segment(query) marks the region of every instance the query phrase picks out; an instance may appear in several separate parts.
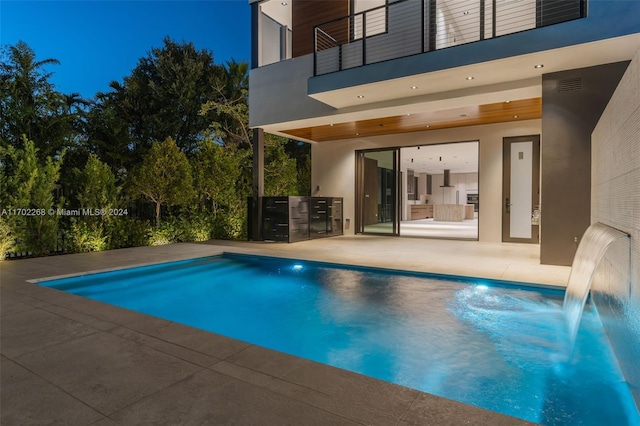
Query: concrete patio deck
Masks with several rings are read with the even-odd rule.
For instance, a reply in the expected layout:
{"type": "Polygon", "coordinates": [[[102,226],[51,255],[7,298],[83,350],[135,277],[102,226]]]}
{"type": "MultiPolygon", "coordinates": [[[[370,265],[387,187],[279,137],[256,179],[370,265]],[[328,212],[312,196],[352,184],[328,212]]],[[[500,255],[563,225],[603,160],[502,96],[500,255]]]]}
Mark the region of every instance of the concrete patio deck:
{"type": "Polygon", "coordinates": [[[367,237],[339,237],[293,244],[242,243],[217,241],[200,244],[189,243],[2,262],[0,266],[0,371],[0,424],[5,425],[235,425],[461,425],[525,425],[524,421],[267,349],[218,335],[33,284],[26,280],[219,254],[224,251],[300,258],[334,262],[562,285],[568,276],[569,268],[537,265],[537,246],[486,243],[367,237]]]}

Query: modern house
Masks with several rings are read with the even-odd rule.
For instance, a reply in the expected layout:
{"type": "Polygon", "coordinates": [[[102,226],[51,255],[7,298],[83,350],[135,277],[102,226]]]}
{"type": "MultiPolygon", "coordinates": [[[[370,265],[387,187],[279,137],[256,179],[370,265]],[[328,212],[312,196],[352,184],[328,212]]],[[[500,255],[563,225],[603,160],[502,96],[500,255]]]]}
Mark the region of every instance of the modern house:
{"type": "Polygon", "coordinates": [[[629,62],[640,46],[640,4],[636,1],[526,0],[464,1],[397,0],[271,0],[252,3],[253,58],[250,79],[250,127],[312,143],[312,186],[315,195],[344,197],[345,234],[360,233],[408,235],[412,219],[437,219],[437,212],[474,203],[477,232],[463,237],[483,241],[539,242],[541,263],[570,265],[578,240],[590,222],[590,135],[629,62]],[[467,151],[449,143],[473,142],[467,151]]]}
{"type": "MultiPolygon", "coordinates": [[[[344,234],[411,235],[438,236],[413,225],[424,224],[426,230],[454,224],[450,237],[508,244],[519,242],[539,244],[542,264],[571,265],[580,238],[591,223],[602,222],[630,234],[631,251],[610,255],[593,284],[605,324],[635,398],[640,406],[640,374],[636,364],[640,349],[640,101],[640,0],[250,0],[252,19],[252,69],[250,73],[250,125],[254,130],[254,198],[262,195],[263,132],[312,143],[312,195],[343,198],[344,234]],[[475,232],[455,234],[469,223],[475,232]],[[608,309],[617,322],[606,325],[608,309]]],[[[257,231],[261,212],[255,210],[253,220],[257,231]]]]}

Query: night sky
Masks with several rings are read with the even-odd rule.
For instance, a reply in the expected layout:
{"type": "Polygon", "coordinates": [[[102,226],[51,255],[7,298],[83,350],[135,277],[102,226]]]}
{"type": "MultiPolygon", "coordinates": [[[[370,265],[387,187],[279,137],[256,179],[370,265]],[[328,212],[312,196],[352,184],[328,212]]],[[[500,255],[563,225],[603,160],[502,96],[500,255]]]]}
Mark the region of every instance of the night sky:
{"type": "Polygon", "coordinates": [[[54,73],[51,81],[56,85],[56,89],[66,94],[76,92],[87,98],[93,97],[97,91],[108,91],[110,82],[114,80],[121,82],[137,64],[138,59],[144,56],[154,47],[162,47],[165,35],[177,41],[193,42],[198,49],[207,49],[213,51],[215,62],[221,64],[232,58],[248,62],[250,58],[250,7],[247,0],[152,1],[148,0],[128,1],[113,0],[103,1],[78,0],[74,1],[64,1],[0,0],[0,43],[4,46],[23,40],[36,52],[36,61],[51,58],[58,59],[62,64],[49,66],[47,70],[54,73]]]}

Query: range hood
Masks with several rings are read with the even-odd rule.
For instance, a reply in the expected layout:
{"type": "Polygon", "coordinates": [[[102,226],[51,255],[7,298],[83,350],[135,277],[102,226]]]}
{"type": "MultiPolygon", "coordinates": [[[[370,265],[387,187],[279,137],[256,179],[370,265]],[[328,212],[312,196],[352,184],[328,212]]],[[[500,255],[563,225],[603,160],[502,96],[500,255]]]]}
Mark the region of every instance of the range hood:
{"type": "Polygon", "coordinates": [[[442,187],[448,187],[450,188],[455,186],[450,185],[450,171],[449,169],[445,169],[444,172],[444,185],[439,186],[442,187]]]}

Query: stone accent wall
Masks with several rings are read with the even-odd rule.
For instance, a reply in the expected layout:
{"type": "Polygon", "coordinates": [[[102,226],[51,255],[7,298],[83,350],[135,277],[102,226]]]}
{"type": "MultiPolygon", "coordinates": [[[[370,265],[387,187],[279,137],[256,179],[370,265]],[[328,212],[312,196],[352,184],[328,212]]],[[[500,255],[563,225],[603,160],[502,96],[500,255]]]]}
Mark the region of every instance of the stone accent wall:
{"type": "Polygon", "coordinates": [[[637,404],[640,408],[640,369],[638,365],[640,358],[640,51],[638,51],[625,73],[592,134],[591,197],[591,223],[600,222],[630,234],[630,240],[614,244],[599,267],[592,286],[594,300],[602,318],[606,330],[637,404]]]}

